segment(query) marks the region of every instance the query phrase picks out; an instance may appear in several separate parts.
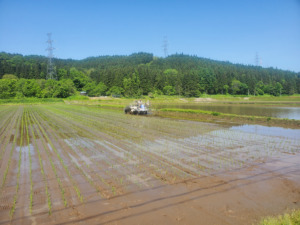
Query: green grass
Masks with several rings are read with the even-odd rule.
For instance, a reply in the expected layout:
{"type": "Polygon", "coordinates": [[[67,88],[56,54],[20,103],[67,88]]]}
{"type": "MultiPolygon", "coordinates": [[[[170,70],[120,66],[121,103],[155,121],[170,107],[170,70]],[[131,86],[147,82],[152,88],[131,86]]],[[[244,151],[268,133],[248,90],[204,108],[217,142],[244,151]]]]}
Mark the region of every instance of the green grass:
{"type": "Polygon", "coordinates": [[[0,99],[0,104],[33,104],[50,103],[54,103],[63,102],[63,99],[53,98],[23,98],[21,99],[0,99]]]}
{"type": "Polygon", "coordinates": [[[208,114],[216,116],[221,115],[225,115],[222,113],[211,111],[198,110],[190,109],[186,109],[170,108],[162,108],[164,109],[160,109],[160,111],[167,112],[178,112],[189,113],[198,114],[196,113],[204,114],[208,114]]]}
{"type": "Polygon", "coordinates": [[[249,102],[255,101],[253,102],[268,101],[272,102],[281,101],[279,102],[286,101],[300,101],[300,96],[299,94],[289,95],[276,96],[266,95],[259,96],[247,95],[205,95],[205,94],[200,97],[202,98],[210,98],[219,101],[244,101],[246,102],[251,101],[249,102]]]}
{"type": "Polygon", "coordinates": [[[65,99],[67,100],[89,100],[89,97],[81,95],[73,95],[75,96],[71,96],[67,98],[65,99]]]}
{"type": "Polygon", "coordinates": [[[290,213],[287,213],[283,215],[280,215],[276,217],[268,217],[260,221],[259,225],[300,225],[300,210],[295,210],[290,213]]]}

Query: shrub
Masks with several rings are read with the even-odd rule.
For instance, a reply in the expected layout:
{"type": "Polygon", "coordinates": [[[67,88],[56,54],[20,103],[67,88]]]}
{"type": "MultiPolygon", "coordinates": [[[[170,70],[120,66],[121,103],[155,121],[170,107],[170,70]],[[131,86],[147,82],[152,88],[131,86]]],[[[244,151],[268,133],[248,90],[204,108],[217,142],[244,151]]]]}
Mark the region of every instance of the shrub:
{"type": "Polygon", "coordinates": [[[300,223],[300,210],[295,210],[288,214],[284,214],[283,216],[281,215],[277,217],[269,217],[262,220],[259,224],[260,225],[282,225],[286,224],[291,225],[299,225],[300,223]]]}
{"type": "Polygon", "coordinates": [[[221,114],[218,112],[212,112],[211,115],[215,116],[219,116],[221,114]]]}

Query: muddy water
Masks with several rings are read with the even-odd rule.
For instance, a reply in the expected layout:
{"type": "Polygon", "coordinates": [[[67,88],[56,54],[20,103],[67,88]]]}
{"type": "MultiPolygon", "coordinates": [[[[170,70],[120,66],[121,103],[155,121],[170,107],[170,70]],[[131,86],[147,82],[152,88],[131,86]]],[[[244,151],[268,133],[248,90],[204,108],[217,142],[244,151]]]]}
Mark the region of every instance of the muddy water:
{"type": "Polygon", "coordinates": [[[200,104],[179,104],[177,105],[159,105],[155,107],[158,108],[169,108],[192,109],[197,109],[202,110],[213,111],[230,114],[244,115],[257,116],[261,116],[292,119],[300,120],[300,107],[279,107],[254,105],[230,105],[200,104]]]}
{"type": "Polygon", "coordinates": [[[251,133],[259,135],[265,135],[277,137],[282,137],[294,139],[300,139],[300,129],[291,129],[276,127],[270,127],[258,125],[243,125],[239,126],[234,126],[229,129],[231,130],[240,131],[242,132],[251,133]]]}

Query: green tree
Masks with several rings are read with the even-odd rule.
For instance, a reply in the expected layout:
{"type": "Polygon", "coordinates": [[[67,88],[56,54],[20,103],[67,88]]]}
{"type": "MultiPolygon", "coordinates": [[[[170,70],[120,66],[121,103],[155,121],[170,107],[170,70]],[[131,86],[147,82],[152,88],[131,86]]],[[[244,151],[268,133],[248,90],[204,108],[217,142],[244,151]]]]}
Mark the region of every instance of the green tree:
{"type": "Polygon", "coordinates": [[[69,78],[68,75],[68,71],[66,70],[67,69],[61,68],[57,70],[57,74],[58,80],[64,79],[68,79],[69,78]]]}
{"type": "Polygon", "coordinates": [[[199,77],[195,71],[192,72],[188,74],[185,74],[183,78],[183,87],[184,95],[187,97],[199,97],[201,94],[199,90],[200,88],[199,81],[199,77]]]}
{"type": "Polygon", "coordinates": [[[16,79],[17,81],[18,77],[12,74],[4,74],[2,78],[3,79],[16,79]]]}
{"type": "Polygon", "coordinates": [[[64,79],[57,82],[57,85],[53,94],[53,97],[62,98],[66,98],[75,94],[76,92],[76,88],[72,80],[70,79],[64,79]]]}
{"type": "Polygon", "coordinates": [[[86,91],[87,95],[92,97],[95,96],[94,91],[96,88],[96,82],[90,82],[86,84],[82,89],[84,91],[86,91]]]}
{"type": "Polygon", "coordinates": [[[262,81],[258,81],[260,82],[256,83],[255,88],[255,95],[263,95],[264,93],[263,89],[264,91],[264,83],[262,81]]]}
{"type": "Polygon", "coordinates": [[[0,79],[0,98],[2,99],[11,98],[16,96],[16,86],[17,80],[13,79],[0,79]]]}
{"type": "Polygon", "coordinates": [[[128,97],[137,96],[141,94],[140,85],[139,75],[135,73],[133,73],[131,77],[125,77],[123,80],[124,93],[126,97],[128,97]]]}
{"type": "Polygon", "coordinates": [[[223,90],[225,95],[229,94],[228,93],[229,87],[227,84],[223,86],[223,90]]]}
{"type": "MultiPolygon", "coordinates": [[[[286,94],[300,93],[300,73],[277,69],[248,66],[235,64],[180,54],[171,55],[166,58],[153,57],[153,55],[148,53],[138,53],[128,56],[110,56],[90,57],[83,60],[59,59],[55,59],[54,62],[59,80],[64,79],[69,79],[73,80],[77,89],[82,90],[89,82],[103,83],[109,88],[114,86],[119,87],[124,87],[126,90],[126,95],[139,95],[139,93],[147,94],[156,90],[163,91],[165,86],[173,86],[177,95],[184,94],[188,96],[194,95],[198,91],[210,94],[224,93],[224,86],[228,84],[230,93],[241,94],[247,94],[246,86],[251,93],[260,94],[264,93],[275,95],[277,94],[276,83],[279,82],[283,87],[281,93],[286,94]],[[126,84],[131,86],[134,80],[131,75],[134,73],[139,76],[139,87],[131,90],[123,83],[124,78],[132,80],[126,84]],[[236,86],[236,89],[232,90],[232,80],[240,81],[240,85],[236,86]],[[194,74],[197,76],[192,78],[192,82],[187,82],[187,74],[194,74]],[[260,80],[264,83],[263,87],[255,87],[260,80]],[[196,87],[198,82],[199,87],[196,87]]],[[[10,74],[19,78],[32,79],[44,79],[47,72],[47,58],[40,56],[23,56],[19,54],[12,54],[0,52],[0,79],[6,74],[10,74]]],[[[22,92],[17,89],[17,96],[23,96],[22,92]]],[[[43,83],[38,83],[42,90],[44,89],[43,83]]]]}
{"type": "Polygon", "coordinates": [[[41,93],[41,88],[39,85],[36,80],[32,79],[27,79],[21,78],[17,83],[17,91],[19,92],[19,96],[30,97],[40,97],[41,93]]]}
{"type": "Polygon", "coordinates": [[[248,85],[244,83],[241,83],[240,86],[240,90],[239,94],[245,95],[248,94],[248,89],[249,91],[248,85]]]}
{"type": "Polygon", "coordinates": [[[110,88],[106,93],[106,95],[110,96],[108,95],[116,96],[120,96],[124,93],[124,89],[122,87],[114,86],[110,88]]]}
{"type": "Polygon", "coordinates": [[[51,79],[50,79],[46,81],[44,87],[41,92],[41,96],[44,98],[50,98],[54,97],[54,93],[56,90],[58,86],[58,81],[51,79]]]}
{"type": "Polygon", "coordinates": [[[176,69],[168,69],[163,72],[163,73],[165,77],[165,84],[163,85],[168,86],[173,86],[174,88],[175,84],[176,80],[177,80],[178,72],[176,69]]]}
{"type": "Polygon", "coordinates": [[[241,82],[238,80],[234,79],[231,84],[232,94],[235,94],[233,95],[238,94],[239,94],[240,90],[241,82]]]}
{"type": "Polygon", "coordinates": [[[87,84],[86,84],[83,89],[83,90],[87,92],[88,96],[94,97],[92,96],[98,96],[105,95],[106,89],[107,91],[107,87],[104,83],[100,82],[97,86],[95,82],[91,82],[87,84]]]}
{"type": "Polygon", "coordinates": [[[166,85],[163,89],[163,93],[166,95],[170,95],[168,96],[173,95],[175,94],[175,90],[173,86],[169,85],[167,87],[166,85]]]}
{"type": "Polygon", "coordinates": [[[78,91],[81,91],[84,86],[89,82],[90,82],[90,78],[86,76],[83,72],[76,69],[77,68],[72,67],[70,70],[70,77],[71,77],[73,82],[75,86],[78,91]]]}
{"type": "Polygon", "coordinates": [[[274,90],[274,95],[277,96],[281,96],[282,88],[283,88],[281,84],[282,83],[276,82],[276,84],[274,90]]]}
{"type": "Polygon", "coordinates": [[[107,91],[107,87],[103,82],[99,82],[99,83],[94,90],[95,97],[96,96],[101,96],[105,95],[106,91],[107,91]]]}

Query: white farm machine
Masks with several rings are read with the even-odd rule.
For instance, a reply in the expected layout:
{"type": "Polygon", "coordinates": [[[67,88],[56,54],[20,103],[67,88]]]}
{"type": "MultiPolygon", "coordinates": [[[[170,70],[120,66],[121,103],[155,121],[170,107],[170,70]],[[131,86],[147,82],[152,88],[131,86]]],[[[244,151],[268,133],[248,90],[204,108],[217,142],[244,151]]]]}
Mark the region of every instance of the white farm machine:
{"type": "Polygon", "coordinates": [[[149,107],[150,105],[148,100],[148,102],[144,104],[140,99],[139,101],[135,101],[135,102],[127,106],[126,106],[124,110],[125,114],[130,113],[128,114],[141,115],[147,115],[149,112],[149,107]]]}

